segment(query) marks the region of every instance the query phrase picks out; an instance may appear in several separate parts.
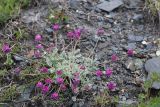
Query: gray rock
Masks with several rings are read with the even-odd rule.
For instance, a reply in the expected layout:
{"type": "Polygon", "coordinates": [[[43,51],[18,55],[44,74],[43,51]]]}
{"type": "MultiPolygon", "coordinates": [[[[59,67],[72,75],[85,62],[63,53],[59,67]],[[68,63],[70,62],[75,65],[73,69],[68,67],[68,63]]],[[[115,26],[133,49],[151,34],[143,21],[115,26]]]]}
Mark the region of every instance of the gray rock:
{"type": "Polygon", "coordinates": [[[134,62],[136,69],[142,69],[143,67],[143,63],[141,59],[135,59],[134,62]]]}
{"type": "Polygon", "coordinates": [[[0,107],[11,107],[6,103],[2,103],[1,105],[0,103],[0,107]]]}
{"type": "Polygon", "coordinates": [[[16,55],[14,55],[14,59],[17,61],[23,61],[25,60],[21,57],[16,55]]]}
{"type": "Polygon", "coordinates": [[[72,98],[72,102],[73,100],[74,102],[77,100],[76,96],[73,96],[72,98]]]}
{"type": "Polygon", "coordinates": [[[99,12],[103,11],[97,7],[94,8],[95,12],[101,13],[99,12]]]}
{"type": "Polygon", "coordinates": [[[84,101],[80,101],[79,103],[79,107],[86,107],[84,103],[84,101]]]}
{"type": "Polygon", "coordinates": [[[130,99],[122,101],[119,101],[119,104],[115,107],[125,107],[123,106],[128,107],[129,107],[138,105],[138,102],[130,99]]]}
{"type": "Polygon", "coordinates": [[[145,70],[149,73],[155,72],[160,73],[160,57],[155,57],[157,58],[148,59],[150,60],[146,61],[145,66],[145,70]]]}
{"type": "Polygon", "coordinates": [[[91,88],[94,90],[97,90],[98,86],[97,88],[97,85],[95,85],[91,88]]]}
{"type": "Polygon", "coordinates": [[[136,43],[128,43],[127,49],[135,49],[136,47],[136,43]]]}
{"type": "Polygon", "coordinates": [[[128,59],[125,64],[126,68],[132,71],[135,71],[136,67],[135,69],[134,61],[132,59],[128,59]]]}
{"type": "Polygon", "coordinates": [[[143,41],[144,37],[143,36],[139,36],[129,35],[128,38],[129,41],[132,42],[139,42],[143,41]]]}
{"type": "Polygon", "coordinates": [[[139,0],[125,0],[129,3],[127,3],[130,9],[131,8],[135,8],[143,1],[139,0]]]}
{"type": "Polygon", "coordinates": [[[136,21],[141,21],[139,20],[143,19],[143,15],[141,14],[136,14],[133,16],[133,20],[136,21]]]}
{"type": "Polygon", "coordinates": [[[48,34],[53,34],[53,29],[49,28],[45,28],[45,30],[47,33],[48,34]]]}
{"type": "Polygon", "coordinates": [[[31,93],[34,88],[34,86],[31,86],[25,88],[25,90],[23,86],[22,88],[21,86],[17,88],[18,90],[21,94],[21,95],[18,100],[19,101],[28,101],[30,98],[31,93]]]}
{"type": "Polygon", "coordinates": [[[27,24],[29,25],[27,26],[32,28],[34,23],[34,28],[37,28],[33,30],[37,30],[38,32],[43,31],[46,26],[47,26],[46,17],[47,16],[49,11],[48,10],[48,6],[42,6],[38,8],[33,8],[25,10],[22,12],[21,13],[21,19],[23,23],[27,24]]]}
{"type": "Polygon", "coordinates": [[[79,8],[79,4],[80,4],[78,0],[69,0],[70,9],[71,8],[77,10],[79,8]]]}
{"type": "MultiPolygon", "coordinates": [[[[146,61],[145,65],[145,69],[148,73],[148,79],[152,78],[151,77],[151,74],[154,73],[158,73],[159,75],[160,71],[160,57],[157,57],[150,59],[147,61],[146,61]]],[[[156,89],[160,89],[160,82],[155,82],[152,84],[152,88],[156,89]]]]}
{"type": "Polygon", "coordinates": [[[150,43],[146,45],[146,49],[149,50],[153,48],[154,46],[150,43]]]}
{"type": "Polygon", "coordinates": [[[76,102],[74,103],[73,103],[72,107],[78,107],[78,103],[76,102]]]}
{"type": "Polygon", "coordinates": [[[98,8],[108,12],[110,12],[115,9],[122,5],[124,3],[120,0],[112,0],[110,1],[104,1],[100,4],[97,5],[98,8]]]}
{"type": "Polygon", "coordinates": [[[126,97],[124,96],[122,96],[122,101],[126,101],[126,97]]]}
{"type": "Polygon", "coordinates": [[[40,13],[35,13],[32,11],[29,12],[24,14],[24,16],[22,18],[24,23],[28,23],[26,24],[37,22],[40,18],[40,13]]]}

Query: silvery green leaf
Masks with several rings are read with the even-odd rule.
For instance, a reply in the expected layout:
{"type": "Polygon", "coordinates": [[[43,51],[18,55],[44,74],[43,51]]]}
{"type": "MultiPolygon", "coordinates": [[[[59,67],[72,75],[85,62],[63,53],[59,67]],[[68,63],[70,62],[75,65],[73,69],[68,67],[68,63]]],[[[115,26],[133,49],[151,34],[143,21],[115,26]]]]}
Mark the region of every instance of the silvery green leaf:
{"type": "Polygon", "coordinates": [[[80,49],[78,49],[74,51],[75,56],[76,54],[80,54],[80,49]]]}
{"type": "Polygon", "coordinates": [[[50,74],[51,73],[54,73],[55,71],[51,69],[49,69],[50,74]]]}
{"type": "Polygon", "coordinates": [[[48,57],[46,59],[46,63],[50,66],[52,66],[52,63],[48,57]]]}
{"type": "Polygon", "coordinates": [[[76,57],[77,58],[81,58],[83,56],[81,54],[77,54],[76,57]]]}

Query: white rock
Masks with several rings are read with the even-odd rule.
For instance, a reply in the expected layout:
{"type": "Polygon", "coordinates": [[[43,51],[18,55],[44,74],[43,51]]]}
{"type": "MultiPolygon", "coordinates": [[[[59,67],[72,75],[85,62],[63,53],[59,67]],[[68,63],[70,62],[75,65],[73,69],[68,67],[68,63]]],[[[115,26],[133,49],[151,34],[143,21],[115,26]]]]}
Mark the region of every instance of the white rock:
{"type": "Polygon", "coordinates": [[[157,56],[160,56],[160,51],[159,49],[156,53],[157,56]]]}

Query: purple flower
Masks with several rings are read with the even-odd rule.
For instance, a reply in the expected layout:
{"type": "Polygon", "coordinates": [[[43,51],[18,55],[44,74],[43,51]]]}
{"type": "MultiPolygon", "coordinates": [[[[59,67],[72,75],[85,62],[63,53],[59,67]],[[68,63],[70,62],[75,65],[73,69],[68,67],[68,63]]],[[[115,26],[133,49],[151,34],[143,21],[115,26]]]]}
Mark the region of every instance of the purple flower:
{"type": "Polygon", "coordinates": [[[74,32],[68,32],[67,35],[68,38],[70,39],[74,39],[74,32]]]}
{"type": "Polygon", "coordinates": [[[57,92],[55,92],[51,94],[51,99],[56,100],[60,99],[59,98],[59,96],[57,92]]]}
{"type": "Polygon", "coordinates": [[[74,31],[74,35],[75,39],[80,39],[81,33],[81,29],[75,29],[74,31]]]}
{"type": "Polygon", "coordinates": [[[48,92],[49,91],[49,87],[44,85],[43,84],[42,91],[43,95],[44,94],[48,92]]]}
{"type": "Polygon", "coordinates": [[[74,74],[73,72],[74,78],[79,78],[80,74],[79,72],[75,72],[74,74]]]}
{"type": "Polygon", "coordinates": [[[99,28],[97,32],[97,35],[103,35],[105,31],[104,30],[103,28],[99,28]]]}
{"type": "Polygon", "coordinates": [[[99,77],[103,75],[102,71],[101,70],[97,70],[96,72],[96,76],[99,77]]]}
{"type": "Polygon", "coordinates": [[[47,67],[43,67],[39,70],[43,73],[47,73],[48,72],[48,68],[47,67]]]}
{"type": "Polygon", "coordinates": [[[116,54],[114,54],[111,56],[111,60],[114,62],[118,60],[118,58],[116,54]]]}
{"type": "Polygon", "coordinates": [[[77,86],[78,85],[80,84],[80,79],[78,78],[74,78],[73,80],[73,84],[77,86]]]}
{"type": "Polygon", "coordinates": [[[60,90],[65,91],[66,89],[66,85],[64,84],[60,84],[60,90]]]}
{"type": "Polygon", "coordinates": [[[36,45],[37,50],[38,49],[42,49],[43,48],[42,44],[37,44],[39,45],[36,45]]]}
{"type": "Polygon", "coordinates": [[[56,74],[60,76],[60,74],[61,76],[63,72],[62,71],[62,70],[58,70],[57,69],[56,74]]]}
{"type": "Polygon", "coordinates": [[[107,69],[106,71],[106,75],[110,77],[112,74],[112,70],[111,69],[107,69]]]}
{"type": "Polygon", "coordinates": [[[116,82],[115,84],[112,80],[111,82],[107,83],[107,87],[110,91],[114,91],[116,87],[116,82]]]}
{"type": "Polygon", "coordinates": [[[64,79],[60,77],[59,76],[56,80],[58,84],[63,84],[64,83],[64,79]]]}
{"type": "Polygon", "coordinates": [[[9,45],[8,44],[4,44],[2,47],[2,51],[7,54],[8,53],[12,50],[11,49],[9,45]]]}
{"type": "Polygon", "coordinates": [[[81,29],[75,29],[75,30],[67,33],[67,37],[70,39],[80,39],[81,35],[81,29]]]}
{"type": "Polygon", "coordinates": [[[21,70],[18,66],[17,68],[14,69],[16,70],[14,70],[16,74],[19,74],[21,70]]]}
{"type": "Polygon", "coordinates": [[[47,78],[46,80],[45,78],[45,83],[48,84],[54,83],[53,82],[51,78],[47,78]]]}
{"type": "Polygon", "coordinates": [[[73,93],[77,94],[79,91],[78,87],[77,86],[72,84],[71,87],[71,88],[73,92],[73,93]]]}
{"type": "Polygon", "coordinates": [[[36,85],[37,88],[42,88],[43,87],[43,83],[39,81],[36,85]]]}
{"type": "Polygon", "coordinates": [[[132,49],[128,49],[127,53],[129,57],[130,56],[133,56],[134,52],[132,49]]]}
{"type": "Polygon", "coordinates": [[[55,24],[52,26],[53,30],[57,31],[58,30],[59,30],[60,27],[59,24],[55,24]]]}
{"type": "Polygon", "coordinates": [[[41,41],[42,40],[42,36],[39,34],[38,33],[35,37],[35,41],[41,41]]]}
{"type": "Polygon", "coordinates": [[[85,66],[81,65],[79,68],[82,70],[85,70],[85,66]]]}
{"type": "Polygon", "coordinates": [[[35,50],[37,51],[34,51],[34,54],[35,58],[40,58],[42,56],[40,51],[39,50],[35,50]]]}

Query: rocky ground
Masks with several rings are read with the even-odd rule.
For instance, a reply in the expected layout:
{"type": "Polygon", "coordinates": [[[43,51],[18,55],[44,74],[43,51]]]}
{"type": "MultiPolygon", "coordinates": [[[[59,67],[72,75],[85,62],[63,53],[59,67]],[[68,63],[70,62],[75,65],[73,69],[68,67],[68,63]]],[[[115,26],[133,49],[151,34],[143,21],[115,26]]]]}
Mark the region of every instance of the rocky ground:
{"type": "MultiPolygon", "coordinates": [[[[50,28],[50,24],[47,20],[49,14],[50,8],[58,10],[64,9],[65,13],[69,16],[69,25],[75,26],[79,26],[85,29],[85,34],[83,34],[81,42],[79,47],[83,55],[88,56],[92,55],[90,52],[94,50],[93,55],[98,61],[97,63],[113,69],[113,75],[111,79],[117,82],[117,90],[112,93],[118,95],[119,99],[120,99],[118,107],[121,107],[123,103],[130,104],[128,105],[137,103],[138,97],[139,94],[144,92],[143,85],[144,81],[146,81],[147,77],[149,78],[150,73],[154,71],[156,72],[160,72],[160,34],[159,30],[157,29],[155,25],[148,22],[148,18],[144,10],[144,0],[122,0],[124,1],[117,0],[113,0],[113,4],[110,6],[106,6],[105,2],[108,2],[104,0],[97,1],[99,0],[71,0],[67,1],[59,0],[52,0],[50,1],[44,1],[36,6],[31,6],[31,8],[26,9],[21,12],[20,18],[9,22],[6,27],[1,30],[3,34],[8,34],[8,38],[10,38],[11,32],[9,32],[9,29],[14,29],[18,26],[27,29],[27,33],[30,34],[30,38],[33,39],[32,36],[38,33],[42,34],[45,38],[45,44],[48,45],[53,42],[52,34],[53,30],[50,28]],[[98,28],[102,28],[101,27],[105,29],[105,33],[100,36],[95,35],[98,28]],[[135,53],[133,57],[128,57],[126,53],[128,49],[133,49],[135,53]],[[118,57],[118,62],[111,62],[111,55],[115,53],[118,57]]],[[[26,63],[24,57],[26,57],[30,51],[30,46],[31,48],[34,44],[31,39],[21,41],[21,46],[28,47],[28,48],[23,49],[23,52],[18,54],[19,55],[14,55],[14,59],[19,62],[20,62],[20,66],[25,66],[26,63]]],[[[58,38],[59,40],[59,47],[65,40],[65,36],[62,32],[62,37],[58,38]]],[[[81,107],[86,105],[82,104],[83,100],[80,102],[73,104],[73,107],[77,107],[77,103],[81,107]]],[[[160,87],[160,83],[155,83],[152,88],[159,89],[160,87]]],[[[94,84],[93,88],[95,89],[100,86],[94,84]]]]}

